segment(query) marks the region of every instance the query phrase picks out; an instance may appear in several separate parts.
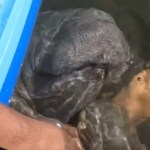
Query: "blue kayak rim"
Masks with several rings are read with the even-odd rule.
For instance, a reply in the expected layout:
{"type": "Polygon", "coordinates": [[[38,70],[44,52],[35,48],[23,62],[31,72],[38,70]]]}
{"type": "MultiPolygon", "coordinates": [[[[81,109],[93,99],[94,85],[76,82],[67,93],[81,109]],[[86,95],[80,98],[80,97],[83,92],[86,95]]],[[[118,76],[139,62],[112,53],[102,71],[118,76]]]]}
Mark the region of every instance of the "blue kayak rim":
{"type": "MultiPolygon", "coordinates": [[[[28,0],[28,6],[27,4],[27,0],[24,0],[25,3],[23,3],[23,0],[18,0],[18,1],[22,2],[15,5],[14,3],[14,9],[16,5],[26,5],[24,9],[23,7],[23,12],[19,12],[23,15],[23,14],[26,16],[23,16],[19,19],[23,18],[22,19],[24,18],[24,20],[22,20],[22,24],[20,24],[20,28],[21,30],[20,32],[16,31],[14,35],[14,36],[18,37],[16,39],[12,39],[12,40],[8,41],[13,43],[8,43],[12,46],[8,47],[8,45],[6,51],[12,53],[10,54],[5,54],[0,57],[0,58],[4,57],[3,58],[3,60],[1,59],[0,66],[0,72],[3,70],[5,70],[2,74],[0,81],[0,103],[7,105],[9,104],[9,99],[11,98],[15,84],[16,84],[21,68],[24,58],[26,54],[27,50],[30,40],[32,33],[38,14],[42,1],[43,0],[28,0]],[[1,65],[3,61],[5,62],[2,64],[4,65],[1,65]],[[15,44],[15,46],[12,45],[15,44]],[[18,36],[17,34],[18,32],[18,36]]],[[[19,30],[19,28],[16,28],[16,30],[19,30]]],[[[21,20],[18,22],[21,23],[21,20]]],[[[5,32],[4,30],[3,35],[5,32]]],[[[2,48],[1,45],[0,48],[2,48]]],[[[18,16],[13,16],[16,17],[18,16]]],[[[8,22],[9,24],[9,19],[8,22]]],[[[0,42],[1,44],[1,40],[0,42]]]]}

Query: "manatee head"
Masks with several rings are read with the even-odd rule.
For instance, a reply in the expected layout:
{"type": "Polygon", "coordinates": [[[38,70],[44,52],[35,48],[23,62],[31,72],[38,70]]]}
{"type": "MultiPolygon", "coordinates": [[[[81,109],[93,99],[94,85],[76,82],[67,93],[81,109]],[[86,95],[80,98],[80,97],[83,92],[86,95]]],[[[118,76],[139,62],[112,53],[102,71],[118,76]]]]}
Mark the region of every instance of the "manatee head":
{"type": "MultiPolygon", "coordinates": [[[[112,17],[108,14],[102,11],[94,9],[68,9],[70,10],[58,11],[50,11],[42,13],[39,15],[32,37],[27,56],[23,65],[20,78],[34,106],[35,111],[47,117],[57,118],[63,122],[68,122],[71,117],[73,116],[94,100],[100,91],[104,81],[111,83],[119,81],[122,74],[127,70],[128,66],[127,62],[130,58],[130,54],[129,47],[121,31],[120,31],[112,17]]],[[[22,98],[26,100],[26,97],[22,98]]]]}

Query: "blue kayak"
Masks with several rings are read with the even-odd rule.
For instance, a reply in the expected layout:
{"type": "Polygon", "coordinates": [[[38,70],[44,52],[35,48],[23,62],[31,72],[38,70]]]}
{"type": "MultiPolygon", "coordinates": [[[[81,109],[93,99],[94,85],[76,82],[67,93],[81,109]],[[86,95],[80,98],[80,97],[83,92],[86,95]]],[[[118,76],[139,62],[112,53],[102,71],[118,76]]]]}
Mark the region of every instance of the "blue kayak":
{"type": "Polygon", "coordinates": [[[15,85],[26,53],[30,39],[39,10],[42,0],[0,0],[0,103],[7,105],[9,104],[9,100],[12,95],[13,91],[15,85]]]}

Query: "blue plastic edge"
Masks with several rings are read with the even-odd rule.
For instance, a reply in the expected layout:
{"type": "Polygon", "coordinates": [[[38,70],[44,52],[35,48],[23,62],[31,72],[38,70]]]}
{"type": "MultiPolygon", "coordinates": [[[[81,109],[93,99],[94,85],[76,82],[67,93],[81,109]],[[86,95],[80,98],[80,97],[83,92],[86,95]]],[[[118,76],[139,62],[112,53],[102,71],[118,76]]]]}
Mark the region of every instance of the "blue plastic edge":
{"type": "MultiPolygon", "coordinates": [[[[3,19],[7,19],[7,23],[5,25],[3,33],[1,38],[0,39],[0,91],[1,91],[6,78],[10,68],[12,62],[15,54],[21,37],[26,23],[33,0],[15,0],[15,2],[13,6],[12,5],[12,9],[8,18],[5,18],[5,15],[3,19]]],[[[9,4],[10,3],[6,4],[4,12],[1,13],[4,13],[8,9],[9,5],[9,4]]]]}
{"type": "Polygon", "coordinates": [[[0,0],[0,39],[1,37],[7,22],[10,15],[10,13],[14,5],[15,1],[16,0],[2,0],[4,1],[0,0]]]}
{"type": "Polygon", "coordinates": [[[33,0],[28,16],[25,27],[24,28],[20,41],[18,45],[17,50],[14,56],[14,58],[11,65],[8,73],[4,83],[3,86],[3,87],[0,93],[0,102],[6,105],[10,104],[9,103],[9,99],[11,98],[13,91],[15,85],[17,81],[19,73],[21,69],[21,65],[24,59],[29,43],[36,20],[42,1],[43,0],[33,0]]]}

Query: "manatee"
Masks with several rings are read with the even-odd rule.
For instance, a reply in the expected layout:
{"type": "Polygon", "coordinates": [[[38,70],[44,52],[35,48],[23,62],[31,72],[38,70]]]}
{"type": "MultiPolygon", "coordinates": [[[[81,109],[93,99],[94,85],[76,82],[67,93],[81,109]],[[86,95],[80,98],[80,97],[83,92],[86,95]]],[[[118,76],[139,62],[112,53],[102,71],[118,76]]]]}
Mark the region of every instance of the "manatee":
{"type": "Polygon", "coordinates": [[[106,83],[118,83],[122,74],[127,70],[132,56],[129,49],[129,46],[120,30],[117,26],[113,18],[108,14],[102,11],[93,8],[89,9],[72,9],[60,11],[49,11],[40,13],[37,20],[35,28],[33,32],[27,55],[23,64],[19,80],[15,90],[14,95],[10,103],[11,107],[31,117],[39,117],[43,116],[49,118],[55,118],[64,123],[68,123],[73,116],[78,113],[94,100],[100,91],[105,81],[106,83]]]}
{"type": "MultiPolygon", "coordinates": [[[[89,124],[84,124],[90,127],[83,133],[80,127],[78,127],[79,134],[86,149],[91,142],[90,150],[107,150],[113,147],[115,149],[132,150],[132,143],[139,145],[139,150],[145,150],[144,147],[140,143],[133,126],[128,126],[126,119],[122,119],[123,112],[117,110],[111,102],[112,98],[116,95],[126,81],[145,65],[145,62],[135,53],[131,53],[130,48],[120,29],[119,29],[114,20],[110,15],[102,11],[92,8],[90,9],[71,9],[59,11],[53,11],[41,12],[38,17],[32,36],[28,50],[28,53],[22,66],[21,73],[12,98],[10,101],[10,106],[14,109],[30,117],[38,119],[50,120],[52,122],[57,123],[58,119],[60,124],[68,124],[77,121],[78,125],[82,123],[82,119],[75,120],[76,116],[81,113],[81,116],[85,111],[86,116],[86,120],[89,120],[89,124]],[[111,93],[108,100],[108,106],[102,103],[97,103],[96,99],[98,95],[106,95],[110,92],[111,93]],[[82,133],[87,134],[88,138],[84,141],[82,138],[82,133]],[[111,134],[102,133],[104,127],[111,134]],[[88,109],[92,109],[91,114],[88,114],[88,109]],[[104,145],[102,139],[107,141],[104,145]],[[102,120],[98,117],[102,115],[102,120]],[[131,146],[129,143],[131,140],[131,146]]],[[[103,101],[103,97],[99,100],[103,101]]]]}

